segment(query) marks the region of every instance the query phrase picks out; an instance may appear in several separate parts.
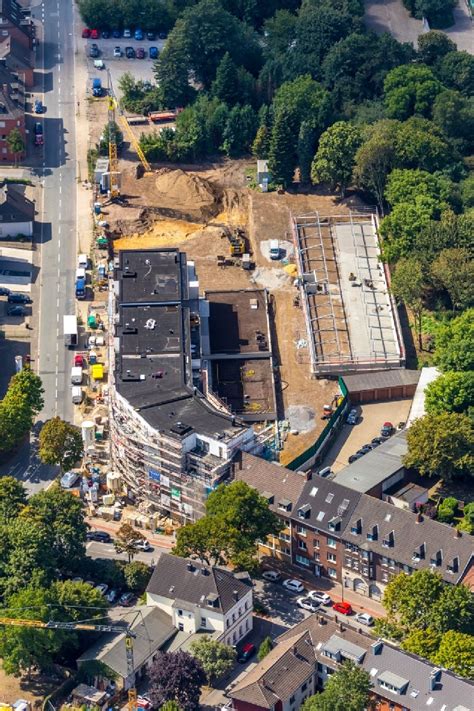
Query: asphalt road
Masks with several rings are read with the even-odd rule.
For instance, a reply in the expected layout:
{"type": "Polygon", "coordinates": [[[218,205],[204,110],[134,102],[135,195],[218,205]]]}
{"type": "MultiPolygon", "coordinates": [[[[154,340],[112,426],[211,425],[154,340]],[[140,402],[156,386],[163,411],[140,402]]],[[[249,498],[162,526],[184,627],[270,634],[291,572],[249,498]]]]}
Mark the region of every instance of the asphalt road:
{"type": "MultiPolygon", "coordinates": [[[[111,559],[128,561],[127,555],[117,553],[112,543],[102,543],[95,541],[91,541],[86,544],[87,555],[94,559],[111,559]]],[[[151,565],[156,564],[162,550],[154,546],[150,552],[139,552],[134,557],[134,561],[141,561],[151,565]]]]}

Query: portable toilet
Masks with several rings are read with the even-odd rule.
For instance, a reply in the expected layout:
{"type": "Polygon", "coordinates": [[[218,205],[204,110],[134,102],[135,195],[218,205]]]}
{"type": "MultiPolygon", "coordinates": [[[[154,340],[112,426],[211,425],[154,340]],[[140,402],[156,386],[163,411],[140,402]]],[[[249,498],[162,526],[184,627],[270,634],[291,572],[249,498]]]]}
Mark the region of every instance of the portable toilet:
{"type": "Polygon", "coordinates": [[[90,314],[88,317],[88,322],[87,320],[88,328],[92,329],[96,329],[97,327],[97,322],[96,317],[94,314],[90,314]]]}
{"type": "Polygon", "coordinates": [[[96,364],[97,360],[97,354],[96,352],[91,350],[89,354],[89,362],[91,365],[96,364]]]}
{"type": "Polygon", "coordinates": [[[95,433],[95,425],[93,421],[87,420],[82,422],[81,426],[81,430],[82,438],[84,445],[84,449],[86,449],[94,443],[95,433]]]}

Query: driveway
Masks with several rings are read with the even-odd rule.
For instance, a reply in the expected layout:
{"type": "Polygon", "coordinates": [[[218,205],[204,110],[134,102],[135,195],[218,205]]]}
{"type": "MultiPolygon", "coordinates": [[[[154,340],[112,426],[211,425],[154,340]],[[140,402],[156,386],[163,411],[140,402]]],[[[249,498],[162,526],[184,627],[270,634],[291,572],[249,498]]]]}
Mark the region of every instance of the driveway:
{"type": "Polygon", "coordinates": [[[401,0],[365,0],[365,15],[364,20],[367,27],[378,33],[389,32],[400,42],[407,42],[412,43],[416,48],[418,36],[424,32],[422,21],[411,17],[408,11],[404,6],[401,0]]]}
{"type": "Polygon", "coordinates": [[[453,13],[455,21],[454,26],[443,31],[457,44],[459,50],[464,50],[474,55],[474,24],[469,10],[467,5],[466,0],[459,0],[458,4],[453,13]]]}

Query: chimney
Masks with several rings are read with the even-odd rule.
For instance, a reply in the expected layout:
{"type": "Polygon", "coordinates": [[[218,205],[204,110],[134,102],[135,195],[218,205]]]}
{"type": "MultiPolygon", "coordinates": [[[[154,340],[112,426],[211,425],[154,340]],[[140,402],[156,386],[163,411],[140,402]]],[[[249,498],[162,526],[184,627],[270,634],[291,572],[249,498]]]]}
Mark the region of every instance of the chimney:
{"type": "Polygon", "coordinates": [[[319,616],[318,619],[318,624],[322,626],[326,624],[326,621],[324,617],[323,616],[319,616]]]}
{"type": "Polygon", "coordinates": [[[382,640],[378,640],[371,645],[372,652],[375,656],[381,653],[383,648],[383,642],[382,640]]]}
{"type": "Polygon", "coordinates": [[[442,670],[438,668],[433,668],[430,674],[429,683],[429,691],[434,691],[436,687],[436,685],[440,682],[442,670]]]}
{"type": "Polygon", "coordinates": [[[233,597],[236,602],[239,600],[239,594],[237,590],[233,590],[233,597]]]}
{"type": "Polygon", "coordinates": [[[456,528],[454,528],[454,538],[461,538],[461,532],[456,528]]]}
{"type": "Polygon", "coordinates": [[[421,513],[422,512],[418,512],[416,516],[416,523],[418,524],[422,522],[423,521],[423,517],[421,513]]]}
{"type": "Polygon", "coordinates": [[[339,630],[340,632],[344,632],[345,630],[345,628],[342,622],[340,622],[339,625],[339,630]]]}

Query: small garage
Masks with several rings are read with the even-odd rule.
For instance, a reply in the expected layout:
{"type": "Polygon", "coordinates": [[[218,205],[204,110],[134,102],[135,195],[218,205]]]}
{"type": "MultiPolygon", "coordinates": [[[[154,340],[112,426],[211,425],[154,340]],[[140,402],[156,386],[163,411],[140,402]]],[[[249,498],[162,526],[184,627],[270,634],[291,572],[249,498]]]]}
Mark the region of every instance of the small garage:
{"type": "Polygon", "coordinates": [[[352,404],[360,404],[381,401],[411,398],[414,396],[420,375],[420,371],[416,370],[396,369],[391,370],[343,376],[343,380],[348,392],[349,399],[352,404]]]}

